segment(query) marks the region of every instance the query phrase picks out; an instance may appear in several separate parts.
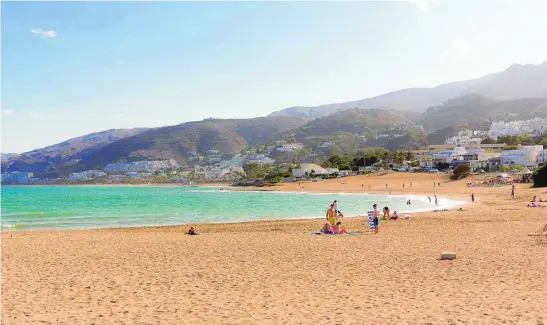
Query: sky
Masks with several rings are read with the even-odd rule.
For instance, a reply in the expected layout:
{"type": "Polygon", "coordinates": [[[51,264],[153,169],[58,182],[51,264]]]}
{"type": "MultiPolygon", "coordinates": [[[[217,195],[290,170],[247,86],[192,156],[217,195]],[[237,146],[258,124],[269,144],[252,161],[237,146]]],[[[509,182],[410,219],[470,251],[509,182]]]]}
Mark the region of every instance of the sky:
{"type": "Polygon", "coordinates": [[[171,125],[206,118],[245,118],[262,116],[292,106],[309,106],[357,100],[408,87],[427,87],[449,82],[469,79],[504,70],[513,63],[537,64],[547,60],[546,20],[547,0],[408,0],[404,1],[322,2],[1,2],[1,151],[20,153],[54,144],[78,136],[113,128],[152,127],[171,125]]]}

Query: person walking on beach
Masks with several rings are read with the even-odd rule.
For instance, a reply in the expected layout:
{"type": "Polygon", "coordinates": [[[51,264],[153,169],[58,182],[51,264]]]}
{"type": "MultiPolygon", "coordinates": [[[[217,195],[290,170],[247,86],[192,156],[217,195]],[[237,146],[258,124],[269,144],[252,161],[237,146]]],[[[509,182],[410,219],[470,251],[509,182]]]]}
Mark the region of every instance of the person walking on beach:
{"type": "Polygon", "coordinates": [[[437,207],[438,203],[438,200],[436,194],[434,197],[435,204],[437,207]]]}
{"type": "Polygon", "coordinates": [[[473,192],[471,195],[472,204],[473,203],[475,203],[475,197],[473,192]]]}
{"type": "Polygon", "coordinates": [[[402,187],[404,190],[405,186],[405,183],[403,182],[402,187]]]}
{"type": "Polygon", "coordinates": [[[429,201],[431,204],[432,201],[430,196],[428,196],[429,201]]]}
{"type": "Polygon", "coordinates": [[[412,182],[410,182],[410,187],[412,187],[412,182]]]}
{"type": "Polygon", "coordinates": [[[378,215],[377,204],[373,204],[373,219],[374,231],[376,235],[378,232],[378,223],[379,225],[378,215]]]}
{"type": "Polygon", "coordinates": [[[514,199],[515,197],[515,187],[516,186],[512,185],[511,194],[511,198],[514,199]]]}

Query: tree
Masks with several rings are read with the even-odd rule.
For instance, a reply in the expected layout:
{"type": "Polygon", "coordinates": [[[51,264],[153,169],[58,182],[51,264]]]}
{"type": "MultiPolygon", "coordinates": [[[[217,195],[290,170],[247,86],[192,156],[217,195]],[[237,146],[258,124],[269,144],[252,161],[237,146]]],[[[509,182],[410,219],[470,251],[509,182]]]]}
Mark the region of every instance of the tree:
{"type": "Polygon", "coordinates": [[[398,151],[395,155],[395,163],[398,165],[402,165],[406,157],[406,154],[404,152],[400,151],[398,151]]]}
{"type": "Polygon", "coordinates": [[[437,165],[436,166],[438,170],[445,170],[449,168],[450,167],[449,163],[443,162],[445,163],[441,162],[439,162],[435,164],[437,165]]]}
{"type": "Polygon", "coordinates": [[[453,171],[453,175],[451,175],[451,179],[456,180],[462,179],[470,175],[471,169],[469,165],[464,163],[460,163],[453,171]]]}
{"type": "Polygon", "coordinates": [[[546,137],[542,139],[538,142],[538,145],[541,145],[545,148],[543,149],[547,149],[547,137],[546,137]]]}
{"type": "Polygon", "coordinates": [[[268,175],[271,169],[269,165],[265,165],[263,166],[259,163],[248,163],[244,164],[243,169],[248,178],[263,178],[267,175],[268,175]]]}
{"type": "Polygon", "coordinates": [[[534,182],[534,187],[547,187],[547,164],[540,168],[535,171],[532,177],[534,182]]]}
{"type": "Polygon", "coordinates": [[[481,144],[495,144],[496,142],[497,141],[492,138],[489,137],[484,139],[481,142],[481,144]]]}

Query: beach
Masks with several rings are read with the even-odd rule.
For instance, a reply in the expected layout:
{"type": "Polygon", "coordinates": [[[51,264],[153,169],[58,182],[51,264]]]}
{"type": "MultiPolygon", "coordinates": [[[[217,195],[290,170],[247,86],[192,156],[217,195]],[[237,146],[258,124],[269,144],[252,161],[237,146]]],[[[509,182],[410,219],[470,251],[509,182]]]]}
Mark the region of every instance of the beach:
{"type": "Polygon", "coordinates": [[[384,175],[356,176],[316,182],[289,183],[269,188],[247,189],[304,192],[366,193],[447,197],[468,202],[460,210],[412,213],[409,220],[381,221],[379,235],[369,233],[366,217],[344,218],[345,229],[358,233],[353,236],[311,235],[322,227],[325,219],[263,221],[225,224],[199,224],[200,236],[185,236],[188,226],[77,230],[4,232],[2,236],[2,324],[535,324],[547,324],[547,246],[537,244],[536,237],[528,236],[547,224],[547,208],[526,208],[526,204],[534,195],[546,199],[545,189],[531,189],[528,184],[516,184],[516,199],[510,199],[510,187],[465,187],[471,178],[454,182],[448,180],[448,176],[391,172],[384,175]],[[439,260],[440,252],[454,251],[458,258],[451,261],[439,260]],[[476,204],[470,202],[470,193],[475,193],[476,204]]]}

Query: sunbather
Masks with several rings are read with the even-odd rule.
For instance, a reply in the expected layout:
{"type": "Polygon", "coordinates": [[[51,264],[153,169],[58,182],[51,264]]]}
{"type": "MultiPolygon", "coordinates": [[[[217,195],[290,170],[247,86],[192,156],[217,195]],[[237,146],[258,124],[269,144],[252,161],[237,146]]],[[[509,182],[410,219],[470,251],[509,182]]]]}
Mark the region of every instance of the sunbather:
{"type": "Polygon", "coordinates": [[[200,234],[195,227],[192,226],[192,228],[191,226],[187,233],[189,235],[198,235],[200,234]]]}
{"type": "Polygon", "coordinates": [[[329,223],[325,223],[325,224],[321,230],[321,233],[326,234],[334,234],[333,230],[330,224],[329,223]]]}

